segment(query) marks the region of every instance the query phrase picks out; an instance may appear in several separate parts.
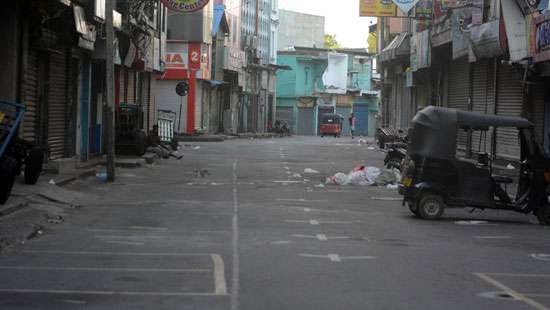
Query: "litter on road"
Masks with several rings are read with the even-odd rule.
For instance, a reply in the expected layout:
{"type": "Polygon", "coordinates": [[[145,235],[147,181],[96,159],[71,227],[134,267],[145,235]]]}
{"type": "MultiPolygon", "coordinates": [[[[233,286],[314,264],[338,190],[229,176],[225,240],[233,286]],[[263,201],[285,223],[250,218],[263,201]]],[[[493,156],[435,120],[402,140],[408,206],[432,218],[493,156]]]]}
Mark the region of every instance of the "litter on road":
{"type": "Polygon", "coordinates": [[[326,184],[347,185],[358,185],[362,186],[377,185],[381,186],[392,185],[391,189],[397,188],[397,183],[401,182],[401,172],[397,169],[381,169],[373,167],[358,166],[348,174],[342,173],[340,172],[326,179],[326,184]]]}
{"type": "Polygon", "coordinates": [[[305,168],[307,169],[304,169],[304,173],[309,174],[319,174],[319,171],[309,168],[305,168]]]}

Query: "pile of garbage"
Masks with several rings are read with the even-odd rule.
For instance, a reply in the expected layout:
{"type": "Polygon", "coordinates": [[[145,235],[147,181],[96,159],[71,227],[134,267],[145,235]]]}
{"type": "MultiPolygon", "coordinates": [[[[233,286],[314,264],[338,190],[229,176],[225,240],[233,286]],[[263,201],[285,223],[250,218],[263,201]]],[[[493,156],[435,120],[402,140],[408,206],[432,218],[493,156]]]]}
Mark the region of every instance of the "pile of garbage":
{"type": "Polygon", "coordinates": [[[347,174],[340,172],[326,179],[326,184],[343,185],[375,186],[391,186],[393,189],[401,180],[401,174],[400,170],[395,168],[389,169],[380,169],[376,167],[372,167],[358,166],[347,174]]]}

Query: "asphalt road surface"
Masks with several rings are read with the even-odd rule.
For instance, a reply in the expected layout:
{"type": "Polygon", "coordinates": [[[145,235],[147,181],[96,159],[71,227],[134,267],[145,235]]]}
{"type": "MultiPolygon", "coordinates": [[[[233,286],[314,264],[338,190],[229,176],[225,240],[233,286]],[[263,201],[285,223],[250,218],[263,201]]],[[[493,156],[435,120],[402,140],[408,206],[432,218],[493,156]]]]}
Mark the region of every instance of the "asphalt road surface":
{"type": "Polygon", "coordinates": [[[511,213],[489,211],[449,210],[441,221],[418,220],[402,207],[396,192],[385,187],[321,186],[326,176],[350,170],[357,165],[381,166],[383,154],[348,138],[330,139],[297,137],[265,140],[240,140],[184,146],[185,159],[164,161],[154,167],[120,171],[116,184],[103,184],[94,178],[74,183],[67,188],[87,193],[83,208],[73,210],[65,222],[45,230],[43,235],[0,256],[0,309],[108,309],[295,310],[436,309],[550,309],[550,229],[537,225],[533,218],[511,213]],[[317,170],[318,174],[304,173],[305,168],[317,170]]]}

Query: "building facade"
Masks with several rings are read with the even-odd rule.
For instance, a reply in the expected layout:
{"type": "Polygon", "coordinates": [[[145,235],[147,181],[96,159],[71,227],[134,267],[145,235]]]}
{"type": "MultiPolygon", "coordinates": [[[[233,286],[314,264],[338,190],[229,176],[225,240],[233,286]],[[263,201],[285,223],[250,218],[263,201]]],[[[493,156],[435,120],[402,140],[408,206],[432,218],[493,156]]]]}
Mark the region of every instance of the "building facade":
{"type": "MultiPolygon", "coordinates": [[[[521,0],[481,1],[480,5],[469,6],[463,1],[449,3],[439,0],[429,4],[420,2],[414,10],[417,15],[427,14],[428,19],[420,20],[381,18],[378,23],[379,55],[379,71],[382,76],[382,120],[384,126],[407,128],[416,112],[425,106],[432,105],[506,116],[524,116],[535,124],[538,138],[543,142],[547,150],[549,145],[548,100],[548,58],[546,53],[549,14],[546,7],[535,7],[521,0]]],[[[485,135],[470,131],[462,131],[458,138],[458,149],[468,157],[494,149],[496,158],[518,161],[520,150],[516,129],[496,129],[485,135]],[[495,145],[491,146],[487,137],[493,135],[497,138],[495,145]]]]}
{"type": "Polygon", "coordinates": [[[365,49],[345,49],[334,51],[324,49],[296,47],[291,51],[279,51],[278,64],[282,66],[288,66],[292,70],[282,71],[278,74],[277,85],[277,108],[276,119],[287,124],[293,134],[302,135],[317,135],[320,121],[324,114],[338,113],[344,118],[343,135],[350,135],[348,119],[352,112],[356,117],[356,134],[363,136],[373,136],[377,126],[378,102],[378,92],[372,90],[372,62],[373,58],[365,49]]]}
{"type": "MultiPolygon", "coordinates": [[[[3,17],[0,22],[2,29],[9,29],[8,35],[2,37],[0,67],[5,70],[6,77],[0,86],[0,95],[3,100],[23,102],[27,108],[19,133],[21,137],[46,149],[49,161],[63,159],[85,161],[104,152],[104,101],[103,96],[105,87],[104,28],[105,8],[104,1],[96,0],[69,1],[49,0],[45,1],[19,1],[8,4],[2,12],[3,17]]],[[[125,130],[143,138],[155,122],[155,109],[151,94],[154,84],[153,74],[162,71],[161,54],[163,48],[163,23],[167,12],[157,0],[144,5],[132,5],[125,1],[117,1],[115,13],[116,50],[115,55],[116,70],[117,116],[123,110],[132,110],[132,122],[121,123],[117,117],[117,145],[124,145],[125,130]]]]}
{"type": "Polygon", "coordinates": [[[278,46],[280,50],[287,50],[295,46],[301,47],[320,48],[324,48],[325,22],[325,17],[286,10],[280,10],[279,14],[280,24],[278,35],[278,46]]]}
{"type": "Polygon", "coordinates": [[[278,29],[278,9],[276,0],[249,0],[242,3],[241,20],[241,45],[246,57],[245,71],[246,79],[240,104],[239,127],[239,132],[268,132],[273,125],[275,113],[276,75],[277,67],[273,62],[275,58],[272,52],[277,50],[277,43],[273,34],[278,29]]]}

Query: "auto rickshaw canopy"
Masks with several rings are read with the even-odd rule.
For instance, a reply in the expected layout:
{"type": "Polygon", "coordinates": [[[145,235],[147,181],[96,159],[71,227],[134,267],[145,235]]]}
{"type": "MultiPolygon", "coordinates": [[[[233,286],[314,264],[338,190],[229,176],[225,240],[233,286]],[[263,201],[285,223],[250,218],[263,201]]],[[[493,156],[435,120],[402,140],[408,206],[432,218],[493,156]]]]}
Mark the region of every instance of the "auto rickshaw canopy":
{"type": "Polygon", "coordinates": [[[340,124],[343,120],[343,116],[339,114],[335,114],[331,113],[329,114],[325,114],[323,115],[321,120],[322,124],[340,124]]]}
{"type": "Polygon", "coordinates": [[[524,118],[492,115],[446,108],[430,106],[417,113],[412,122],[412,134],[410,138],[410,145],[408,151],[410,155],[417,155],[426,157],[450,159],[455,157],[457,140],[457,134],[459,129],[486,130],[490,127],[505,127],[522,129],[531,128],[535,125],[524,118]]]}

